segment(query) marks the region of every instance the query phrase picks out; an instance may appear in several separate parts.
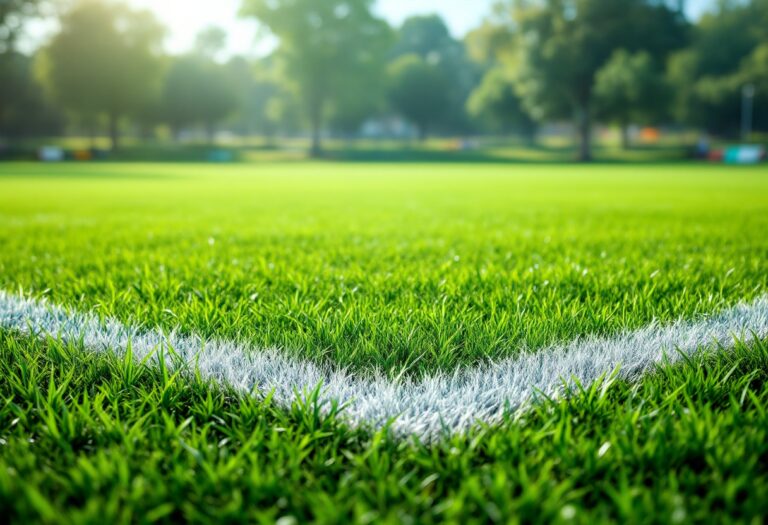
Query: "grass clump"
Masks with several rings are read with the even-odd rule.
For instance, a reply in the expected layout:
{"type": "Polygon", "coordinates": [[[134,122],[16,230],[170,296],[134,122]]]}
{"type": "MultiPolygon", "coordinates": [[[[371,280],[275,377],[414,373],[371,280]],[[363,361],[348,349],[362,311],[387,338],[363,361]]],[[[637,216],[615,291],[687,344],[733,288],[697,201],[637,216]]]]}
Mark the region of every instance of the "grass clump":
{"type": "Polygon", "coordinates": [[[484,521],[640,522],[751,521],[765,515],[768,498],[768,391],[765,387],[768,353],[765,342],[723,353],[702,355],[676,367],[666,366],[635,385],[619,381],[577,392],[568,400],[546,402],[498,427],[489,427],[428,446],[389,437],[385,432],[371,435],[347,428],[334,417],[320,418],[309,404],[280,411],[267,400],[239,396],[211,384],[185,380],[114,356],[91,355],[76,346],[29,339],[6,332],[0,334],[0,509],[11,522],[243,522],[272,522],[281,518],[327,522],[465,522],[484,521]]]}

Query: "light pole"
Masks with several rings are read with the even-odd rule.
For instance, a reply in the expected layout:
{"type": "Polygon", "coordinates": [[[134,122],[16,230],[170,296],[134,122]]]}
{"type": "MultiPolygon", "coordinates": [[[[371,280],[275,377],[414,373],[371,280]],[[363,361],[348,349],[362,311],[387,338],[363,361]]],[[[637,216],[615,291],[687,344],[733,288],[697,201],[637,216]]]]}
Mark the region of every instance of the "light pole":
{"type": "Polygon", "coordinates": [[[755,90],[755,86],[752,84],[745,84],[742,89],[742,105],[741,128],[742,140],[746,142],[751,135],[752,129],[753,113],[755,90]]]}

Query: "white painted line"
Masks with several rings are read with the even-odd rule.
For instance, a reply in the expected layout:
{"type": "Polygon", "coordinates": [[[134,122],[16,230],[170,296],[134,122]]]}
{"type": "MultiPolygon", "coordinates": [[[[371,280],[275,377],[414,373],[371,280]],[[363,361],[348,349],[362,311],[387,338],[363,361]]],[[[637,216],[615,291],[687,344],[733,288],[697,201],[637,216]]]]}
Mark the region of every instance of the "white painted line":
{"type": "Polygon", "coordinates": [[[380,428],[393,420],[390,428],[400,435],[415,435],[427,440],[446,434],[467,430],[480,421],[493,424],[500,421],[506,411],[519,408],[532,400],[538,391],[555,396],[563,391],[564,383],[572,386],[577,379],[585,387],[618,369],[619,377],[634,378],[650,370],[665,358],[675,362],[704,348],[732,347],[736,338],[745,342],[768,336],[768,297],[763,297],[750,304],[741,304],[719,314],[696,321],[682,321],[666,326],[656,324],[612,338],[587,338],[506,359],[493,364],[417,380],[407,379],[395,382],[378,374],[356,375],[307,361],[291,359],[274,349],[255,349],[229,342],[214,340],[204,342],[201,338],[156,330],[143,332],[113,320],[101,321],[94,314],[72,313],[61,307],[0,291],[0,327],[40,337],[53,336],[66,342],[81,343],[88,349],[99,352],[123,352],[130,343],[134,357],[139,360],[170,346],[182,361],[196,367],[203,378],[229,385],[245,393],[274,391],[274,401],[285,407],[319,385],[323,385],[319,400],[326,409],[333,400],[345,405],[343,415],[351,425],[380,428]]]}

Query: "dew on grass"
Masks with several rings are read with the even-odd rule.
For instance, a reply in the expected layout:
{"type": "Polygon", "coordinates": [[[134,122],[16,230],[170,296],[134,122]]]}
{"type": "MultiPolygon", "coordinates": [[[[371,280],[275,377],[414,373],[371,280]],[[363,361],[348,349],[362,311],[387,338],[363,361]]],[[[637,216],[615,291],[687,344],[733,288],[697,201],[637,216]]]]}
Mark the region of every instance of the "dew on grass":
{"type": "Polygon", "coordinates": [[[575,507],[572,505],[566,505],[561,509],[560,514],[561,518],[565,520],[573,520],[576,516],[577,512],[575,507]]]}

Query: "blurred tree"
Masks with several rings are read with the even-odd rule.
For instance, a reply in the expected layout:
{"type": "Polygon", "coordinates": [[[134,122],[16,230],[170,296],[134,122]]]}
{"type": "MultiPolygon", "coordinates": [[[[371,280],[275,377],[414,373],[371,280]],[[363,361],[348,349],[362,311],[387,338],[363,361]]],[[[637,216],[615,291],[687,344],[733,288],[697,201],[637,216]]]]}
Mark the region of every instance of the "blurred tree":
{"type": "Polygon", "coordinates": [[[232,115],[231,122],[232,129],[245,137],[259,132],[266,136],[270,136],[272,131],[264,132],[270,126],[264,126],[265,114],[265,109],[270,93],[262,93],[260,82],[256,79],[257,64],[240,55],[232,58],[226,64],[227,74],[231,77],[238,110],[232,115]]]}
{"type": "Polygon", "coordinates": [[[244,136],[259,134],[269,143],[277,134],[295,130],[300,119],[296,114],[295,109],[297,105],[292,93],[287,89],[279,74],[272,57],[267,57],[254,62],[243,57],[234,57],[226,65],[235,85],[238,111],[234,113],[231,123],[234,130],[244,136]]]}
{"type": "Polygon", "coordinates": [[[477,63],[488,65],[503,63],[509,58],[514,56],[515,48],[516,22],[513,17],[514,12],[507,3],[499,2],[492,7],[490,15],[484,19],[481,25],[468,33],[465,40],[468,56],[477,63]]]}
{"type": "Polygon", "coordinates": [[[381,26],[379,35],[366,45],[365,56],[355,64],[353,74],[346,75],[345,81],[337,85],[328,103],[328,121],[330,129],[349,139],[357,135],[365,121],[380,114],[386,106],[386,87],[387,73],[386,64],[392,41],[392,34],[388,26],[381,26]]]}
{"type": "Polygon", "coordinates": [[[743,87],[749,85],[753,86],[755,94],[759,101],[760,114],[763,118],[759,119],[758,123],[759,129],[763,130],[768,129],[768,110],[768,38],[766,41],[757,46],[747,58],[742,63],[738,74],[739,78],[738,83],[743,87]]]}
{"type": "Polygon", "coordinates": [[[15,52],[14,45],[26,19],[37,14],[43,0],[0,0],[0,81],[0,124],[4,129],[3,134],[8,134],[11,128],[17,129],[21,123],[9,124],[11,120],[16,120],[10,115],[16,113],[20,107],[28,105],[31,99],[26,94],[27,89],[20,86],[28,86],[34,90],[27,77],[27,61],[25,57],[15,52]]]}
{"type": "Polygon", "coordinates": [[[666,105],[666,95],[663,77],[647,52],[630,53],[624,50],[618,50],[596,74],[595,93],[598,116],[619,125],[621,130],[622,146],[625,150],[630,147],[629,127],[631,123],[650,124],[664,116],[666,105]]]}
{"type": "Polygon", "coordinates": [[[374,0],[244,0],[242,14],[256,18],[278,38],[277,56],[284,64],[286,81],[292,85],[303,103],[305,115],[311,127],[312,142],[311,153],[318,156],[321,152],[321,132],[333,107],[341,107],[350,96],[366,96],[356,90],[365,89],[368,83],[360,80],[385,69],[385,52],[390,42],[390,29],[386,23],[372,14],[371,7],[374,0]]]}
{"type": "Polygon", "coordinates": [[[10,51],[1,55],[0,64],[0,118],[0,137],[7,143],[12,143],[20,141],[28,137],[44,135],[53,135],[61,129],[62,119],[60,114],[48,104],[44,97],[41,86],[35,81],[32,70],[32,60],[28,57],[19,53],[10,51]]]}
{"type": "Polygon", "coordinates": [[[467,104],[468,113],[485,128],[498,133],[519,133],[530,145],[534,142],[538,124],[524,104],[516,89],[515,75],[519,68],[515,66],[516,60],[513,22],[509,17],[510,11],[502,4],[497,4],[490,15],[479,27],[468,34],[466,40],[469,56],[486,71],[482,79],[473,90],[467,104]]]}
{"type": "MultiPolygon", "coordinates": [[[[749,2],[718,1],[714,10],[704,15],[694,28],[691,46],[673,55],[669,63],[668,78],[673,89],[675,114],[680,122],[703,129],[715,135],[735,136],[740,129],[741,119],[742,90],[746,84],[758,83],[765,57],[760,49],[768,40],[768,0],[753,0],[749,2]]],[[[768,130],[768,91],[759,88],[756,92],[755,108],[757,129],[768,130]]]]}
{"type": "Polygon", "coordinates": [[[43,80],[54,101],[88,121],[103,115],[108,119],[112,149],[118,149],[120,120],[124,117],[139,114],[159,93],[162,71],[162,51],[161,46],[164,30],[148,11],[135,11],[121,4],[89,0],[82,0],[61,18],[61,30],[43,51],[39,67],[43,80]]]}
{"type": "Polygon", "coordinates": [[[686,27],[682,18],[674,11],[662,3],[648,0],[545,0],[534,2],[523,0],[514,0],[512,4],[516,51],[518,55],[516,80],[517,90],[531,114],[539,118],[563,118],[574,114],[579,138],[579,159],[590,160],[595,76],[617,49],[626,49],[631,52],[645,50],[661,61],[673,50],[683,45],[685,41],[686,27]]]}
{"type": "MultiPolygon", "coordinates": [[[[429,131],[434,131],[439,128],[447,132],[462,133],[468,130],[466,106],[469,95],[481,77],[481,71],[469,58],[463,43],[453,38],[443,19],[439,15],[413,16],[405,20],[398,32],[396,41],[391,53],[393,62],[404,56],[418,56],[422,61],[425,81],[428,71],[433,76],[440,75],[443,80],[439,97],[442,104],[440,119],[432,118],[429,123],[429,131]]],[[[405,101],[400,99],[400,106],[395,108],[404,114],[402,104],[412,106],[405,101]]],[[[415,72],[415,62],[411,60],[411,73],[415,72]]]]}
{"type": "Polygon", "coordinates": [[[239,99],[235,79],[228,68],[205,56],[191,54],[173,59],[167,74],[162,92],[164,113],[177,139],[184,128],[195,125],[204,126],[209,142],[213,142],[215,138],[216,126],[235,111],[238,106],[239,99]]]}
{"type": "Polygon", "coordinates": [[[453,62],[461,60],[465,53],[462,44],[453,38],[445,22],[439,15],[412,16],[406,19],[399,30],[397,38],[391,53],[393,59],[404,55],[415,54],[427,59],[431,54],[436,62],[453,62]]]}
{"type": "Polygon", "coordinates": [[[195,40],[194,48],[194,52],[198,55],[214,60],[218,58],[225,49],[227,45],[227,35],[225,30],[216,26],[209,26],[198,33],[195,40]]]}
{"type": "Polygon", "coordinates": [[[13,49],[13,45],[15,40],[21,31],[24,20],[37,14],[40,7],[44,0],[0,0],[0,53],[9,52],[13,49]]]}
{"type": "Polygon", "coordinates": [[[363,75],[351,80],[338,91],[329,107],[329,120],[330,128],[348,139],[355,137],[367,120],[380,114],[384,109],[386,101],[386,71],[377,67],[370,75],[363,75]]]}
{"type": "Polygon", "coordinates": [[[389,99],[394,109],[416,126],[421,140],[425,140],[428,136],[430,131],[440,124],[445,117],[445,108],[451,103],[447,87],[448,81],[444,69],[415,54],[403,56],[393,62],[389,68],[389,99]]]}
{"type": "Polygon", "coordinates": [[[537,123],[526,110],[515,90],[514,80],[509,75],[505,68],[495,67],[488,71],[481,82],[469,98],[467,107],[470,115],[474,118],[482,122],[493,131],[503,133],[517,133],[521,136],[530,144],[534,142],[537,127],[537,123]]]}
{"type": "Polygon", "coordinates": [[[739,70],[735,74],[731,83],[741,95],[741,108],[739,126],[743,134],[742,138],[749,140],[748,134],[754,131],[768,132],[768,37],[763,42],[756,46],[752,52],[741,62],[739,70]],[[746,97],[750,98],[748,109],[743,105],[747,102],[746,97]],[[742,119],[748,119],[748,124],[742,119]],[[748,114],[742,113],[746,110],[748,114]]]}

